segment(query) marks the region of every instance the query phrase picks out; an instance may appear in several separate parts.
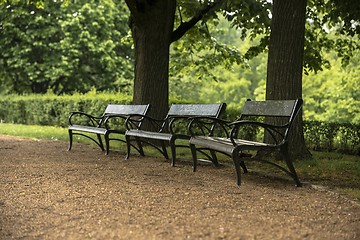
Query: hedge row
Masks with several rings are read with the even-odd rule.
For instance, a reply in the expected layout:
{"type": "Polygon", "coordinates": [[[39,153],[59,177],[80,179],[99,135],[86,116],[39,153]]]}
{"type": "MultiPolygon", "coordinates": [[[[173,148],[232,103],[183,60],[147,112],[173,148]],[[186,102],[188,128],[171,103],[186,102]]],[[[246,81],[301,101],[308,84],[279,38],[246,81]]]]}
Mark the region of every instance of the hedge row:
{"type": "Polygon", "coordinates": [[[314,150],[321,151],[328,151],[332,152],[336,151],[338,152],[356,155],[360,155],[360,125],[358,125],[347,123],[329,123],[317,121],[304,121],[304,135],[306,142],[307,146],[314,150]]]}
{"type": "Polygon", "coordinates": [[[68,117],[71,111],[83,111],[96,116],[101,115],[108,103],[119,104],[131,104],[131,97],[126,95],[114,94],[87,94],[76,94],[72,96],[65,95],[63,96],[58,96],[50,94],[42,95],[17,96],[13,95],[4,96],[0,100],[0,118],[1,122],[32,125],[45,125],[66,127],[68,124],[68,117]]]}
{"type": "MultiPolygon", "coordinates": [[[[57,96],[52,94],[20,96],[12,95],[2,96],[0,100],[0,121],[9,123],[33,125],[45,125],[67,127],[68,123],[68,117],[71,111],[83,111],[95,115],[100,115],[108,104],[131,104],[131,96],[119,94],[99,94],[95,92],[91,92],[86,94],[78,94],[61,96],[57,96]]],[[[314,150],[329,151],[336,151],[351,154],[360,155],[360,125],[333,123],[328,123],[316,121],[304,121],[304,133],[306,142],[308,147],[314,150]]],[[[228,108],[224,117],[228,119],[236,119],[240,113],[238,109],[234,109],[228,108]]],[[[172,100],[173,104],[181,101],[176,100],[172,100]]]]}

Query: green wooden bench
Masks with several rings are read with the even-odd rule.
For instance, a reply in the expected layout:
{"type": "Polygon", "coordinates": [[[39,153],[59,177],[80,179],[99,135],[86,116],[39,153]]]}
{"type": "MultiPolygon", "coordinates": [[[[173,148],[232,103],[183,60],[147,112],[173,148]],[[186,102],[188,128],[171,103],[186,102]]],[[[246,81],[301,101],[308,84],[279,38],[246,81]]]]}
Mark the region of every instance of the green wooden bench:
{"type": "MultiPolygon", "coordinates": [[[[175,140],[182,139],[190,140],[190,136],[187,131],[187,127],[189,123],[189,117],[204,116],[218,118],[225,110],[226,106],[225,102],[220,104],[172,104],[165,118],[160,120],[155,119],[147,116],[135,115],[130,116],[127,121],[129,121],[133,118],[143,117],[146,122],[152,127],[153,131],[147,131],[127,125],[128,129],[125,134],[127,145],[127,152],[126,159],[130,158],[130,152],[131,146],[135,146],[132,142],[136,142],[139,147],[138,151],[143,155],[143,151],[142,144],[145,143],[155,148],[167,159],[169,159],[166,147],[167,143],[170,147],[172,156],[171,166],[175,166],[176,158],[176,147],[185,147],[189,148],[189,145],[177,144],[175,140]]],[[[212,132],[212,127],[210,127],[209,132],[212,132]]]]}
{"type": "MultiPolygon", "coordinates": [[[[145,117],[151,105],[121,105],[109,104],[102,115],[97,117],[84,112],[79,111],[71,112],[68,120],[69,122],[68,132],[70,141],[68,150],[70,151],[72,147],[73,139],[73,135],[80,135],[85,137],[91,140],[97,144],[107,155],[109,152],[110,144],[110,140],[115,140],[120,141],[125,143],[126,141],[119,138],[111,138],[110,135],[117,134],[124,135],[126,130],[125,123],[127,117],[132,114],[140,114],[145,117]],[[101,136],[104,136],[106,151],[104,147],[101,136]]],[[[133,124],[135,127],[140,128],[142,123],[142,118],[134,118],[127,124],[133,124]]]]}
{"type": "Polygon", "coordinates": [[[290,159],[288,150],[289,134],[290,129],[297,114],[299,113],[302,106],[302,99],[295,100],[286,100],[246,101],[240,117],[237,121],[232,122],[211,118],[194,118],[189,125],[189,131],[192,136],[189,142],[193,158],[193,171],[197,170],[197,154],[198,150],[210,150],[223,153],[231,157],[235,165],[237,180],[237,184],[241,186],[241,167],[246,171],[245,161],[256,160],[267,163],[277,167],[289,175],[295,182],[297,186],[301,185],[294,167],[290,159]],[[247,151],[280,151],[286,163],[287,169],[272,161],[249,155],[247,151]],[[272,137],[273,143],[267,143],[260,140],[249,139],[243,136],[249,126],[253,129],[260,128],[272,137]],[[224,133],[217,136],[199,135],[194,129],[202,125],[205,126],[208,124],[216,124],[221,125],[224,133]],[[267,122],[271,116],[271,119],[278,118],[282,119],[280,124],[274,124],[267,122]]]}

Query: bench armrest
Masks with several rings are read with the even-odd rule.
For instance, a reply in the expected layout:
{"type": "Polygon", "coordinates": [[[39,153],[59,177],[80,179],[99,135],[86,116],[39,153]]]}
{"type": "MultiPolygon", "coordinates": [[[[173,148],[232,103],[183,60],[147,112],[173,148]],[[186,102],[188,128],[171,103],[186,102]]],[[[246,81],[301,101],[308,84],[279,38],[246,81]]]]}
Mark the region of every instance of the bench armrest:
{"type": "Polygon", "coordinates": [[[221,119],[214,117],[192,117],[188,126],[188,130],[191,136],[193,136],[200,135],[199,132],[200,130],[201,135],[210,136],[213,135],[214,130],[215,128],[221,132],[222,136],[226,136],[228,139],[231,126],[228,124],[232,122],[222,119],[221,119]]]}
{"type": "MultiPolygon", "coordinates": [[[[120,114],[107,114],[103,117],[105,117],[102,125],[107,129],[110,129],[111,127],[109,125],[112,120],[118,121],[116,123],[122,122],[123,124],[126,121],[127,117],[126,115],[120,114]]],[[[114,121],[113,123],[115,123],[114,121]]]]}
{"type": "Polygon", "coordinates": [[[142,124],[146,123],[145,122],[149,123],[152,127],[158,130],[160,130],[162,126],[163,122],[163,120],[156,119],[146,115],[140,114],[131,114],[126,118],[125,125],[127,130],[136,129],[140,129],[142,124]]]}
{"type": "MultiPolygon", "coordinates": [[[[178,130],[180,129],[184,130],[184,133],[182,134],[186,134],[187,129],[186,128],[188,125],[190,121],[190,118],[187,116],[171,116],[168,120],[169,122],[168,129],[171,134],[175,134],[180,131],[178,130]]],[[[160,130],[162,131],[166,130],[164,129],[160,130]]]]}
{"type": "Polygon", "coordinates": [[[103,117],[99,117],[91,115],[87,113],[79,111],[73,111],[75,112],[71,112],[68,119],[69,125],[73,125],[73,121],[75,121],[76,120],[72,118],[75,118],[79,116],[81,117],[85,117],[87,119],[91,126],[95,127],[99,127],[102,123],[102,121],[103,117]]]}
{"type": "Polygon", "coordinates": [[[284,144],[285,140],[285,135],[283,131],[281,130],[285,130],[289,126],[288,124],[277,126],[279,125],[273,125],[261,122],[254,121],[248,120],[241,120],[233,122],[228,125],[232,127],[230,135],[230,140],[234,145],[235,147],[236,143],[235,139],[238,139],[238,135],[240,131],[241,128],[244,128],[250,126],[258,127],[263,128],[265,132],[268,132],[273,139],[276,145],[284,144]]]}

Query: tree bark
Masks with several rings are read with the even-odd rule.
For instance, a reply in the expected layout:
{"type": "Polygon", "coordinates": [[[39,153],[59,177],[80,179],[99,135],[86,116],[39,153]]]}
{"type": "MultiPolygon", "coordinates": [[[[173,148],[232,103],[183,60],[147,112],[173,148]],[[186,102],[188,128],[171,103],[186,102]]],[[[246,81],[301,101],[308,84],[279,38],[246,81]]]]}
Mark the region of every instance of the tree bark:
{"type": "Polygon", "coordinates": [[[151,104],[150,115],[157,118],[163,118],[166,114],[168,110],[168,80],[169,58],[169,49],[171,41],[171,35],[173,31],[176,5],[176,1],[172,0],[125,0],[131,12],[132,18],[132,24],[131,24],[135,49],[135,73],[133,103],[138,104],[151,104]]]}
{"type": "MultiPolygon", "coordinates": [[[[266,99],[271,100],[289,100],[298,98],[302,98],[302,78],[303,66],[304,44],[306,5],[306,0],[273,0],[273,7],[271,29],[268,59],[268,63],[266,89],[266,99]]],[[[300,159],[308,158],[312,157],[305,145],[302,121],[302,110],[294,122],[290,137],[289,150],[292,159],[300,159]]],[[[268,140],[267,135],[264,140],[268,140]]]]}

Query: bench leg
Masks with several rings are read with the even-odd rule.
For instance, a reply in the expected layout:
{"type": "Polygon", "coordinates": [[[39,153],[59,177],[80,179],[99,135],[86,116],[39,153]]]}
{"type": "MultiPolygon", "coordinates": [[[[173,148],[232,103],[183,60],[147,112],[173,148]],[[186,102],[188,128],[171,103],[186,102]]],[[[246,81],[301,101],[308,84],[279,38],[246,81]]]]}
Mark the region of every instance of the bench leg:
{"type": "Polygon", "coordinates": [[[142,145],[141,141],[140,141],[137,139],[136,141],[139,151],[140,156],[145,156],[142,145]]]}
{"type": "Polygon", "coordinates": [[[110,149],[109,145],[110,139],[109,138],[109,134],[107,133],[106,132],[104,136],[105,142],[105,155],[108,155],[109,153],[109,147],[110,149]]]}
{"type": "Polygon", "coordinates": [[[196,172],[197,168],[197,159],[196,146],[194,144],[190,144],[191,154],[192,152],[193,166],[193,172],[196,172]]]}
{"type": "Polygon", "coordinates": [[[126,161],[128,158],[129,160],[131,147],[130,140],[131,142],[130,136],[125,135],[126,142],[127,148],[127,153],[125,157],[126,161]]]}
{"type": "Polygon", "coordinates": [[[101,135],[99,134],[97,134],[97,138],[98,138],[99,145],[102,151],[105,151],[101,137],[101,135]]]}
{"type": "Polygon", "coordinates": [[[174,139],[170,139],[169,144],[171,149],[172,159],[171,166],[173,166],[174,167],[176,163],[176,146],[175,144],[176,138],[172,138],[174,139]]]}
{"type": "Polygon", "coordinates": [[[300,187],[302,185],[298,177],[295,169],[291,160],[288,152],[288,148],[287,145],[283,145],[285,146],[281,147],[280,151],[283,156],[289,170],[291,174],[291,176],[295,182],[297,187],[300,187]]]}
{"type": "Polygon", "coordinates": [[[167,160],[169,159],[169,158],[165,144],[165,142],[163,141],[161,141],[162,153],[167,160]]]}
{"type": "Polygon", "coordinates": [[[172,166],[174,167],[176,163],[176,148],[175,143],[170,143],[170,146],[172,155],[172,159],[171,166],[172,166]]]}
{"type": "Polygon", "coordinates": [[[218,166],[219,168],[219,165],[217,157],[216,152],[212,150],[210,150],[211,156],[211,160],[217,168],[218,166]]]}
{"type": "Polygon", "coordinates": [[[232,156],[232,158],[234,162],[236,172],[237,184],[239,187],[241,184],[241,163],[242,161],[240,160],[239,153],[238,151],[233,151],[232,156]]]}
{"type": "Polygon", "coordinates": [[[73,139],[72,130],[68,130],[69,136],[69,144],[68,151],[70,151],[72,147],[73,139]]]}

